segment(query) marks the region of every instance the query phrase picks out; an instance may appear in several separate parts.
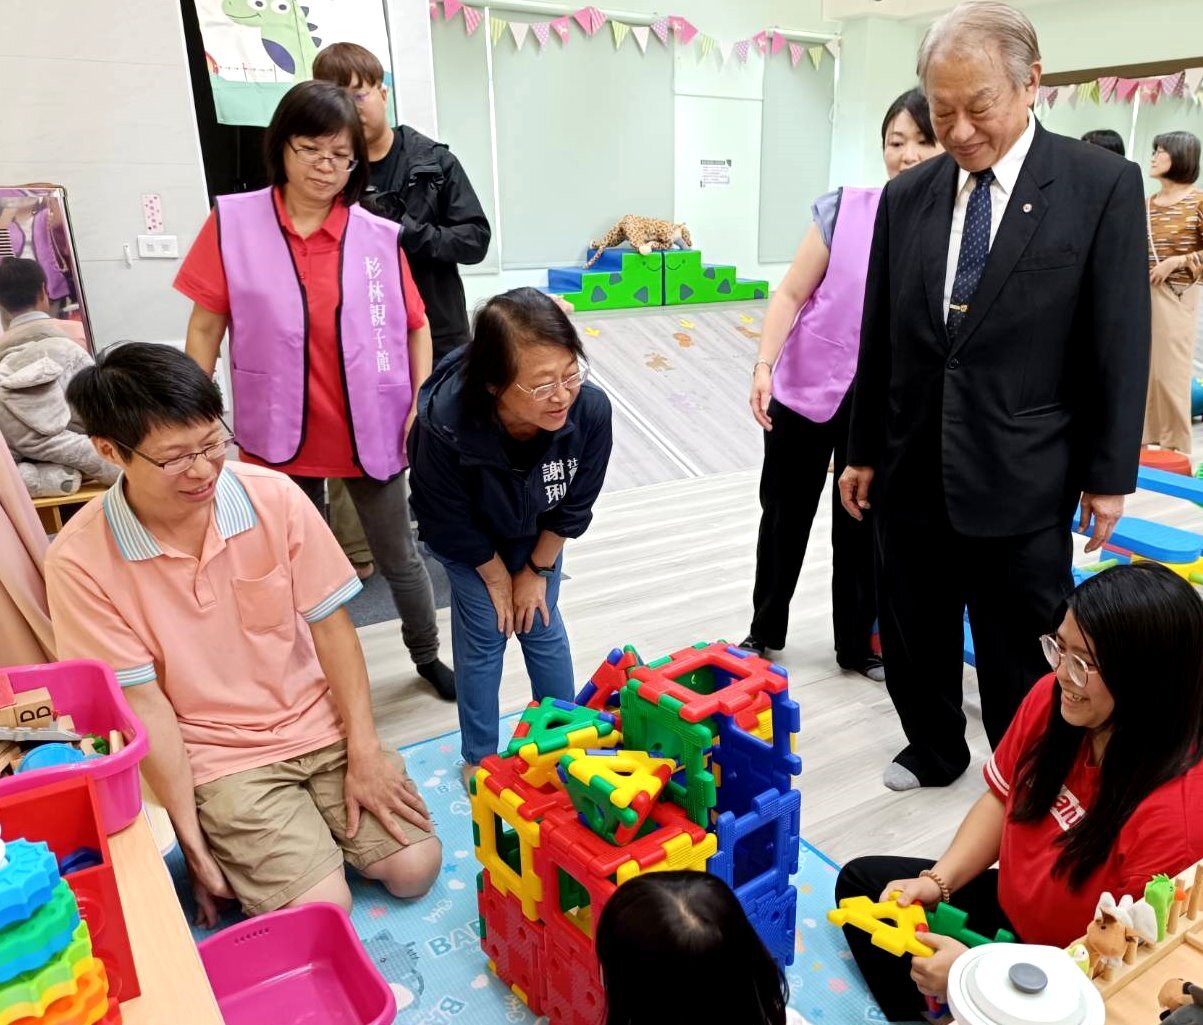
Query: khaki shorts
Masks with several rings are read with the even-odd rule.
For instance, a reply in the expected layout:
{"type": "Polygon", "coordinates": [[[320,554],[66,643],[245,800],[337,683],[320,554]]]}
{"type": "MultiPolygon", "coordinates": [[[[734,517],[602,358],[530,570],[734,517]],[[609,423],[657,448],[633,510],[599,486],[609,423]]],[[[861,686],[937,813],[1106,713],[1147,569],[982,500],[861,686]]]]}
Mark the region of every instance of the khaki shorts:
{"type": "MultiPolygon", "coordinates": [[[[373,815],[364,810],[356,837],[347,840],[344,783],[347,761],[345,740],[304,755],[237,773],[197,786],[194,791],[199,821],[211,850],[248,916],[278,909],[303,894],[346,862],[360,871],[403,848],[373,815]]],[[[434,835],[398,818],[397,822],[412,845],[434,835]]],[[[394,751],[385,751],[390,760],[407,779],[403,758],[394,751]]]]}

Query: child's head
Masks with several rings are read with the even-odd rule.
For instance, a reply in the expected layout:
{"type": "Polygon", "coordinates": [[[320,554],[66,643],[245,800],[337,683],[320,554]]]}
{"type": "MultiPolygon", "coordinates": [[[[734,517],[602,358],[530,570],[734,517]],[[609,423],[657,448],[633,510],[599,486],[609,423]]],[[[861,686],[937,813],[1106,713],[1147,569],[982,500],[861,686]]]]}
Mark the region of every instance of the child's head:
{"type": "Polygon", "coordinates": [[[20,258],[11,258],[0,261],[0,307],[8,316],[12,317],[37,309],[47,312],[50,308],[47,293],[47,279],[45,273],[36,260],[20,258]]]}
{"type": "Polygon", "coordinates": [[[783,1025],[788,992],[783,975],[751,925],[733,892],[720,878],[702,871],[651,872],[634,878],[620,886],[601,913],[595,942],[607,998],[607,1025],[660,1025],[667,1022],[723,1022],[732,1025],[783,1025]]]}

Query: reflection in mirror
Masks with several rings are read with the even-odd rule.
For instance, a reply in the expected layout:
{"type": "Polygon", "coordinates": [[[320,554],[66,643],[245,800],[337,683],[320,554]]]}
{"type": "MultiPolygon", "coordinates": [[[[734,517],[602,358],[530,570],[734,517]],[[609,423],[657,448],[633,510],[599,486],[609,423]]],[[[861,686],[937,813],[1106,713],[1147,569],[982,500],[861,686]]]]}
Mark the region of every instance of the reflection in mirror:
{"type": "MultiPolygon", "coordinates": [[[[65,189],[49,184],[35,184],[16,187],[0,187],[0,264],[13,260],[31,261],[23,266],[6,268],[8,273],[0,277],[12,279],[7,298],[0,297],[0,324],[6,334],[31,322],[48,316],[56,319],[58,330],[78,343],[89,352],[93,352],[93,341],[82,292],[68,215],[65,189]]],[[[4,345],[5,335],[0,335],[0,346],[4,345]]]]}

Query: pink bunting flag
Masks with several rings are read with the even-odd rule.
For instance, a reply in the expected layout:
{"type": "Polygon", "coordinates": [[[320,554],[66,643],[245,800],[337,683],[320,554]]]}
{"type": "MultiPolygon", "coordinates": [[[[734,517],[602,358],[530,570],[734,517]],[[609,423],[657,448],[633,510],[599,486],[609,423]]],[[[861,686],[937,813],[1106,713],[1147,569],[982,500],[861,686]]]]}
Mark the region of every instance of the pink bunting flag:
{"type": "Polygon", "coordinates": [[[768,44],[767,37],[767,31],[763,30],[752,37],[752,41],[755,42],[757,49],[762,55],[766,52],[768,44]]]}
{"type": "Polygon", "coordinates": [[[675,37],[680,44],[688,46],[698,34],[698,30],[685,18],[681,16],[670,16],[669,20],[675,37]]]}
{"type": "Polygon", "coordinates": [[[1140,94],[1142,103],[1156,104],[1161,95],[1162,87],[1162,80],[1159,76],[1152,78],[1148,78],[1140,80],[1140,94]]]}
{"type": "Polygon", "coordinates": [[[784,37],[780,33],[774,32],[771,35],[771,45],[770,49],[771,55],[776,55],[784,48],[786,41],[784,37]]]}
{"type": "Polygon", "coordinates": [[[550,37],[550,26],[548,22],[533,22],[530,27],[536,38],[541,49],[547,45],[550,37]]]}
{"type": "Polygon", "coordinates": [[[1184,73],[1180,72],[1176,74],[1161,77],[1161,91],[1162,95],[1175,97],[1181,97],[1185,82],[1184,73]]]}
{"type": "Polygon", "coordinates": [[[606,22],[606,16],[595,7],[590,6],[578,10],[573,16],[587,36],[592,37],[606,22]]]}
{"type": "Polygon", "coordinates": [[[651,26],[652,31],[663,45],[667,46],[670,27],[670,20],[666,17],[654,22],[651,26]]]}
{"type": "Polygon", "coordinates": [[[430,0],[429,5],[429,13],[432,20],[437,20],[439,11],[437,0],[430,0]]]}
{"type": "Polygon", "coordinates": [[[558,18],[554,19],[550,22],[551,27],[559,37],[563,45],[568,43],[570,36],[570,28],[571,18],[567,14],[558,18]]]}
{"type": "Polygon", "coordinates": [[[1054,108],[1059,94],[1059,88],[1053,87],[1048,90],[1047,102],[1050,109],[1054,108]]]}
{"type": "Polygon", "coordinates": [[[1108,76],[1099,78],[1100,94],[1100,98],[1102,102],[1109,102],[1116,91],[1119,80],[1118,76],[1108,76]]]}
{"type": "Polygon", "coordinates": [[[1183,73],[1185,85],[1185,91],[1188,97],[1194,97],[1198,92],[1203,82],[1203,68],[1186,69],[1183,73]]]}
{"type": "Polygon", "coordinates": [[[796,69],[803,55],[803,48],[799,45],[795,43],[789,43],[789,50],[791,65],[796,69]]]}
{"type": "Polygon", "coordinates": [[[1120,77],[1117,81],[1116,92],[1120,100],[1127,102],[1131,102],[1134,96],[1139,89],[1141,84],[1140,79],[1129,79],[1120,77]]]}
{"type": "Polygon", "coordinates": [[[472,7],[464,6],[463,11],[466,32],[470,36],[474,33],[481,23],[483,19],[483,15],[481,11],[472,7]]]}
{"type": "Polygon", "coordinates": [[[449,21],[465,6],[458,0],[444,0],[444,19],[449,21]]]}
{"type": "Polygon", "coordinates": [[[746,64],[750,56],[751,40],[745,39],[739,41],[734,44],[734,51],[740,62],[746,64]]]}

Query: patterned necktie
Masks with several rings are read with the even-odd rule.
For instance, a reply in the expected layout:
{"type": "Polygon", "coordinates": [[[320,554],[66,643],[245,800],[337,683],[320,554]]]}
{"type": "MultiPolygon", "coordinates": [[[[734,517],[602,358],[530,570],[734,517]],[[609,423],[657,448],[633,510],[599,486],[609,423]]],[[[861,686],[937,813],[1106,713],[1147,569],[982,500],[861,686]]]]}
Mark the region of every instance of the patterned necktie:
{"type": "Polygon", "coordinates": [[[950,340],[955,338],[968,313],[969,305],[982,276],[990,248],[991,212],[990,186],[996,176],[990,168],[974,174],[975,184],[968,200],[956,272],[954,279],[946,325],[950,340]]]}

